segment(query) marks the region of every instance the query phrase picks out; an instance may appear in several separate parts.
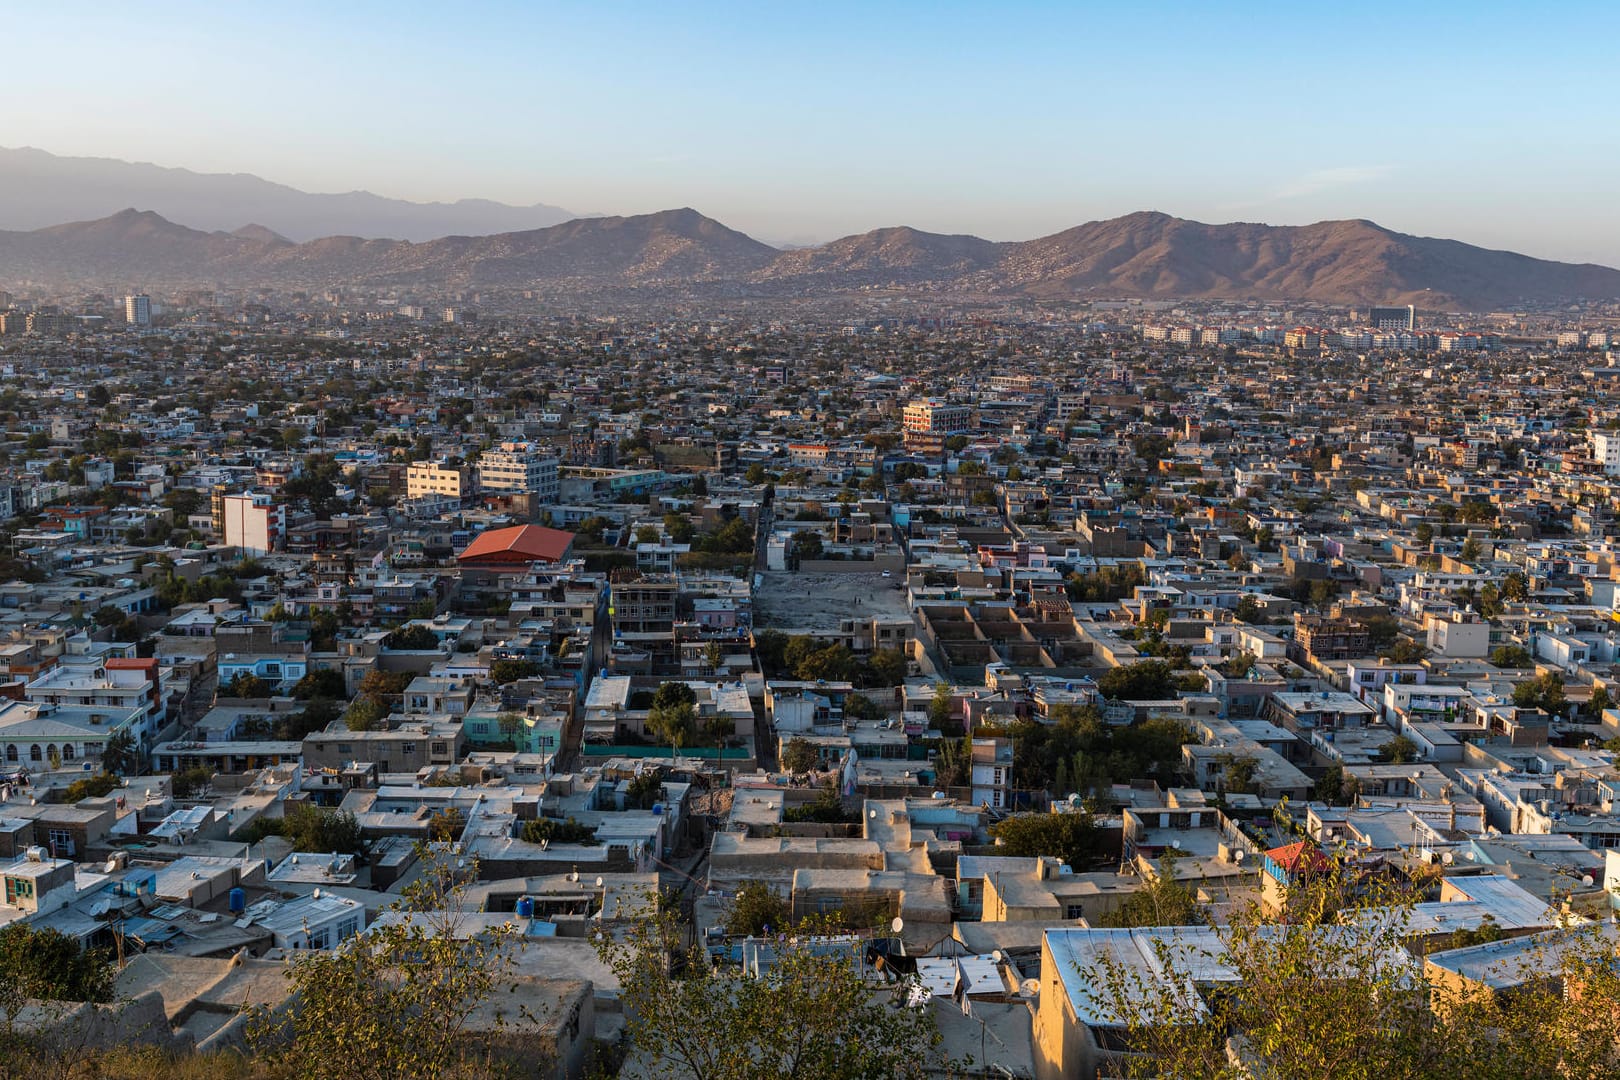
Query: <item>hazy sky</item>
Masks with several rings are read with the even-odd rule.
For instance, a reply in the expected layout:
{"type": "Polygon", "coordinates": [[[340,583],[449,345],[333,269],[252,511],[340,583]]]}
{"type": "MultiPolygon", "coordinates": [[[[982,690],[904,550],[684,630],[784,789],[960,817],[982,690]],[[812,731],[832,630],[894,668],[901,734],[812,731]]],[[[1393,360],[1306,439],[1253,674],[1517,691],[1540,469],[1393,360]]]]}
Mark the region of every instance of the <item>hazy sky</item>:
{"type": "Polygon", "coordinates": [[[1364,216],[1396,229],[1620,266],[1620,128],[1612,53],[1620,26],[1620,4],[1609,2],[1340,4],[1282,3],[785,3],[324,2],[212,3],[7,4],[3,144],[217,171],[245,171],[315,191],[367,190],[412,199],[488,198],[557,204],[579,212],[637,213],[687,204],[766,240],[825,239],[891,223],[1016,240],[1141,208],[1205,220],[1286,223],[1364,216]]]}

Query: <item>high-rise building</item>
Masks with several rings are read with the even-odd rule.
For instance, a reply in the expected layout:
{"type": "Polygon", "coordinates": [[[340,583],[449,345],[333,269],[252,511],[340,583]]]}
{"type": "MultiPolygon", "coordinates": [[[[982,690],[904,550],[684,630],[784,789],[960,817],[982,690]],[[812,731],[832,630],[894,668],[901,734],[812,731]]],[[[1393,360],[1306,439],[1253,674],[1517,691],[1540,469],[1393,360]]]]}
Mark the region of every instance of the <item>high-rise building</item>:
{"type": "Polygon", "coordinates": [[[151,305],[149,296],[144,294],[135,294],[124,297],[126,325],[137,326],[149,326],[151,321],[151,305]]]}
{"type": "Polygon", "coordinates": [[[486,494],[506,494],[527,493],[533,495],[539,504],[556,503],[559,497],[558,458],[531,442],[504,442],[482,454],[478,463],[479,488],[486,494]]]}
{"type": "Polygon", "coordinates": [[[263,555],[283,548],[286,528],[284,508],[274,503],[270,495],[263,493],[226,494],[219,498],[223,539],[225,544],[239,548],[244,555],[263,555]]]}
{"type": "Polygon", "coordinates": [[[1415,330],[1415,309],[1411,304],[1404,307],[1384,306],[1375,306],[1371,308],[1367,319],[1368,325],[1374,329],[1391,330],[1415,330]]]}

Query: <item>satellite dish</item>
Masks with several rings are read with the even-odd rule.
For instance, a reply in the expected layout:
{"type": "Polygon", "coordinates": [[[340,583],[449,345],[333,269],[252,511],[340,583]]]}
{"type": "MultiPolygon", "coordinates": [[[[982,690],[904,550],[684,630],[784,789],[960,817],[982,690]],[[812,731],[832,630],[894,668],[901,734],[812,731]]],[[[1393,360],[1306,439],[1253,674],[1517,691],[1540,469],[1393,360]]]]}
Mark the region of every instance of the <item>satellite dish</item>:
{"type": "Polygon", "coordinates": [[[600,888],[604,886],[604,878],[601,876],[597,876],[595,880],[595,887],[600,888]]]}
{"type": "Polygon", "coordinates": [[[904,921],[901,917],[897,916],[890,923],[892,932],[897,935],[903,931],[904,927],[904,921]]]}
{"type": "Polygon", "coordinates": [[[579,879],[579,874],[577,870],[574,870],[569,873],[567,877],[570,882],[577,882],[579,879]]]}
{"type": "Polygon", "coordinates": [[[1039,996],[1040,986],[1039,980],[1032,978],[1023,981],[1020,985],[1020,990],[1024,996],[1031,998],[1039,996]]]}
{"type": "Polygon", "coordinates": [[[877,817],[877,809],[868,809],[868,814],[869,818],[874,819],[877,817]]]}
{"type": "Polygon", "coordinates": [[[1005,958],[1001,950],[997,949],[992,951],[991,956],[992,961],[998,964],[1002,962],[1005,958]]]}
{"type": "Polygon", "coordinates": [[[1594,876],[1590,874],[1582,875],[1581,884],[1585,887],[1590,887],[1595,884],[1595,880],[1594,876]]]}

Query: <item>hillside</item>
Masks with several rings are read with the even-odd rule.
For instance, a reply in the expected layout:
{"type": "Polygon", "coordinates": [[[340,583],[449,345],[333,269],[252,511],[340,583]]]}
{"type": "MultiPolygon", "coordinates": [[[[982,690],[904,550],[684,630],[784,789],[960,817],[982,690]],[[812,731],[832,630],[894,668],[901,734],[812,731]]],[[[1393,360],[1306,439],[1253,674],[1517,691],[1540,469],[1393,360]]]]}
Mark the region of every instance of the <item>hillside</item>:
{"type": "Polygon", "coordinates": [[[780,296],[819,295],[853,289],[925,289],[971,295],[1016,295],[1044,299],[1099,297],[1217,298],[1336,303],[1414,302],[1426,307],[1485,309],[1620,297],[1620,271],[1600,266],[1558,263],[1446,240],[1403,235],[1359,219],[1287,228],[1248,223],[1209,225],[1151,212],[1092,222],[1035,240],[1011,244],[890,227],[794,251],[779,251],[688,208],[637,216],[576,219],[545,228],[478,236],[455,235],[417,243],[338,235],[296,244],[263,223],[211,233],[179,225],[151,211],[125,210],[106,218],[0,235],[0,288],[9,282],[76,283],[119,288],[190,284],[307,286],[372,284],[435,288],[487,287],[569,290],[658,289],[674,293],[715,288],[780,296]]]}

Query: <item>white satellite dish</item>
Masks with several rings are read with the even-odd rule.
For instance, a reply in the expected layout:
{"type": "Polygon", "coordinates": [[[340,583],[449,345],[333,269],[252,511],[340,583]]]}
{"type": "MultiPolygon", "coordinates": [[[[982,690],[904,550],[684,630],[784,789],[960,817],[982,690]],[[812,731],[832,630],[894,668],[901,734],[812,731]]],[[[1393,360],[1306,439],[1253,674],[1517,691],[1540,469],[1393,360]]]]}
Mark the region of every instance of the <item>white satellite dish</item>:
{"type": "Polygon", "coordinates": [[[891,921],[891,929],[894,934],[898,935],[904,930],[904,921],[901,917],[897,916],[891,921]]]}
{"type": "Polygon", "coordinates": [[[993,951],[990,955],[993,962],[999,964],[1005,959],[1004,954],[998,949],[993,951]]]}
{"type": "Polygon", "coordinates": [[[599,888],[603,887],[605,883],[603,876],[597,876],[595,880],[595,886],[599,888]]]}
{"type": "Polygon", "coordinates": [[[1023,981],[1020,985],[1020,990],[1025,997],[1032,998],[1039,996],[1040,986],[1039,980],[1032,978],[1023,981]]]}

